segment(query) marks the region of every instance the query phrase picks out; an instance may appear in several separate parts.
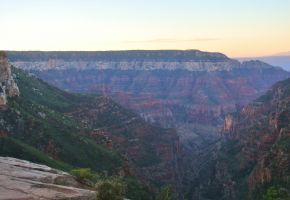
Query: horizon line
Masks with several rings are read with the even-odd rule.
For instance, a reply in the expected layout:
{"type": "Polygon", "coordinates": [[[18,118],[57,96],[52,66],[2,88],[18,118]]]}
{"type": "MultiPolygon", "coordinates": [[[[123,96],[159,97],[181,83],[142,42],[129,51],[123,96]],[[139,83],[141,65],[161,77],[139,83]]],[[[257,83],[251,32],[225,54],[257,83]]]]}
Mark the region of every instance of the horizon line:
{"type": "Polygon", "coordinates": [[[171,49],[167,48],[169,49],[128,49],[108,50],[10,50],[1,50],[0,48],[0,51],[9,52],[117,52],[136,51],[199,51],[209,53],[219,53],[231,58],[237,59],[250,58],[272,57],[285,57],[290,56],[290,51],[286,51],[282,53],[277,53],[265,55],[247,56],[230,56],[226,53],[218,51],[212,51],[196,49],[192,48],[193,49],[177,49],[173,48],[171,49]],[[289,52],[289,55],[286,54],[289,52]]]}

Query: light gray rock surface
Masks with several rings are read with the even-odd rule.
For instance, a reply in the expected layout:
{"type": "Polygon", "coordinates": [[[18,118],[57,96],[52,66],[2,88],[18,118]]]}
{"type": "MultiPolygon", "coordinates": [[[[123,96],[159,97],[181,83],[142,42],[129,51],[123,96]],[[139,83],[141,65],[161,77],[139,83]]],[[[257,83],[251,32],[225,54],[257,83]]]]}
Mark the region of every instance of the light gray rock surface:
{"type": "Polygon", "coordinates": [[[96,195],[94,191],[83,189],[77,188],[79,185],[77,181],[70,175],[62,171],[56,170],[44,165],[41,165],[18,159],[7,157],[0,157],[0,200],[26,200],[31,199],[50,200],[55,199],[60,200],[60,199],[83,200],[93,200],[96,195]]]}
{"type": "Polygon", "coordinates": [[[19,68],[26,70],[38,70],[42,71],[51,70],[65,70],[69,69],[86,70],[94,69],[103,70],[109,69],[120,70],[141,70],[145,71],[158,70],[177,70],[200,71],[221,71],[225,70],[228,71],[234,68],[239,68],[242,66],[239,62],[232,60],[217,62],[196,62],[192,61],[188,62],[173,62],[151,61],[105,61],[76,61],[54,60],[51,59],[47,61],[37,61],[33,62],[23,61],[17,61],[13,62],[13,65],[19,68]]]}

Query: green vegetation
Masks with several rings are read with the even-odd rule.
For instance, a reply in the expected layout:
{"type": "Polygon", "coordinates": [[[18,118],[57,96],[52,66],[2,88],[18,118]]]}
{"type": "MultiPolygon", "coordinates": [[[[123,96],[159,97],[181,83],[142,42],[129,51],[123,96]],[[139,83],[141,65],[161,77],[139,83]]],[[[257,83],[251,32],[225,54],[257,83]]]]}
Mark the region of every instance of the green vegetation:
{"type": "Polygon", "coordinates": [[[290,195],[289,190],[288,190],[284,188],[272,186],[273,187],[271,187],[267,190],[265,195],[263,196],[263,200],[290,200],[290,195]]]}
{"type": "Polygon", "coordinates": [[[126,177],[122,180],[125,182],[126,186],[126,195],[125,193],[126,198],[134,200],[151,200],[155,197],[154,196],[149,190],[149,189],[143,186],[139,183],[138,182],[136,178],[132,177],[126,177]]]}
{"type": "Polygon", "coordinates": [[[16,139],[12,138],[0,138],[0,155],[3,156],[7,156],[24,159],[32,162],[41,163],[50,166],[50,167],[62,170],[67,171],[71,170],[73,167],[61,161],[55,160],[48,157],[47,155],[40,151],[16,139]]]}
{"type": "Polygon", "coordinates": [[[158,195],[157,194],[156,200],[171,200],[175,199],[174,197],[174,193],[171,187],[170,186],[166,186],[164,187],[163,187],[158,195]]]}
{"type": "Polygon", "coordinates": [[[66,163],[70,166],[79,167],[89,167],[96,171],[106,171],[111,172],[122,165],[122,158],[119,153],[109,149],[101,141],[97,141],[87,135],[91,130],[85,127],[76,119],[67,114],[82,106],[89,105],[93,102],[100,102],[99,97],[73,94],[67,93],[50,86],[44,82],[22,72],[21,70],[13,69],[17,77],[17,82],[21,93],[20,97],[9,99],[9,105],[7,110],[0,113],[0,130],[8,134],[10,145],[7,144],[5,150],[0,152],[1,156],[11,156],[45,164],[67,171],[73,168],[55,163],[66,163]],[[37,160],[34,152],[43,152],[37,160]],[[21,146],[26,148],[15,148],[21,146]],[[10,144],[12,140],[14,145],[10,144]]]}
{"type": "Polygon", "coordinates": [[[255,200],[290,200],[290,195],[289,184],[279,181],[281,182],[274,182],[270,183],[262,184],[256,187],[256,188],[250,196],[249,200],[250,199],[255,200]]]}
{"type": "Polygon", "coordinates": [[[97,200],[123,200],[126,190],[126,185],[119,179],[109,179],[105,180],[102,180],[97,182],[96,184],[97,196],[97,200]]]}
{"type": "MultiPolygon", "coordinates": [[[[153,132],[150,137],[159,135],[157,134],[165,130],[146,125],[141,119],[136,118],[136,123],[128,125],[123,129],[123,122],[137,117],[134,113],[119,106],[107,98],[91,95],[84,95],[68,93],[51,86],[31,75],[29,75],[18,69],[12,69],[16,76],[16,81],[20,90],[20,97],[7,99],[9,104],[7,109],[0,112],[0,156],[9,156],[47,165],[51,167],[69,172],[76,177],[77,180],[89,186],[96,186],[98,193],[98,199],[120,199],[124,197],[136,200],[153,200],[153,195],[135,177],[111,177],[123,166],[123,159],[121,154],[112,149],[107,147],[105,142],[100,138],[89,136],[94,129],[103,128],[113,134],[127,138],[135,137],[139,127],[145,127],[147,131],[153,132]],[[96,114],[90,112],[92,109],[97,110],[101,108],[103,111],[96,114]],[[89,120],[92,124],[84,123],[84,121],[89,120]]],[[[144,153],[145,159],[140,161],[140,165],[148,165],[158,162],[150,144],[152,138],[144,138],[141,148],[144,148],[144,153]]]]}
{"type": "Polygon", "coordinates": [[[97,198],[98,200],[109,199],[121,199],[124,197],[131,199],[138,200],[152,200],[154,196],[150,194],[149,190],[141,186],[135,177],[126,177],[122,178],[118,177],[102,175],[94,172],[88,168],[77,168],[79,169],[74,169],[69,172],[78,180],[78,181],[87,185],[93,187],[98,191],[97,198]]]}
{"type": "Polygon", "coordinates": [[[71,174],[76,177],[76,178],[79,182],[83,182],[88,181],[95,183],[97,181],[98,177],[96,173],[92,172],[93,171],[89,168],[77,168],[79,169],[74,169],[70,171],[70,175],[71,174]]]}
{"type": "Polygon", "coordinates": [[[94,172],[88,168],[77,168],[79,169],[74,169],[69,172],[80,182],[86,184],[90,186],[94,186],[97,191],[97,200],[105,200],[110,199],[114,200],[123,199],[125,195],[125,197],[130,199],[139,200],[152,200],[153,198],[149,191],[140,185],[137,180],[133,177],[127,177],[123,178],[103,176],[94,172]]]}

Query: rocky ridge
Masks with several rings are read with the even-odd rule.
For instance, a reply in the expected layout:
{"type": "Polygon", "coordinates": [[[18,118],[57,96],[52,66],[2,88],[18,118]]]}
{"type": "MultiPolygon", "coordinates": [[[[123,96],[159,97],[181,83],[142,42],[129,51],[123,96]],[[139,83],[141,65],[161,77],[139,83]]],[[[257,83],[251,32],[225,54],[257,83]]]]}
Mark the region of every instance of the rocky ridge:
{"type": "Polygon", "coordinates": [[[53,70],[66,70],[71,69],[86,70],[90,70],[94,69],[99,70],[139,70],[143,71],[160,70],[169,70],[171,71],[176,70],[197,71],[205,71],[209,72],[218,71],[228,71],[241,68],[268,68],[272,66],[268,65],[262,65],[257,62],[253,61],[241,63],[239,61],[231,59],[220,53],[203,52],[198,50],[186,50],[184,51],[178,50],[141,51],[118,51],[96,52],[8,52],[10,60],[14,65],[26,70],[38,70],[42,71],[53,70]]]}
{"type": "Polygon", "coordinates": [[[47,166],[33,163],[27,161],[9,157],[0,157],[0,199],[3,200],[13,199],[14,200],[21,200],[32,199],[39,200],[43,199],[50,200],[63,200],[67,199],[74,200],[91,200],[95,199],[96,193],[92,191],[85,189],[81,189],[81,184],[76,181],[74,177],[62,171],[51,168],[47,166]]]}

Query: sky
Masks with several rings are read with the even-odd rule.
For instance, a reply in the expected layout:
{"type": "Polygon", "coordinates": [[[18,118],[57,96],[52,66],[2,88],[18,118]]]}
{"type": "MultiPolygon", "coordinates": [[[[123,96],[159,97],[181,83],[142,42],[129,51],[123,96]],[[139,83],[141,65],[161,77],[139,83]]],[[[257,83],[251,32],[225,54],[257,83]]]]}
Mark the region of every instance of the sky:
{"type": "Polygon", "coordinates": [[[58,51],[75,50],[84,51],[107,50],[152,49],[196,49],[214,52],[221,52],[233,57],[263,56],[281,53],[290,51],[290,0],[0,0],[0,50],[39,50],[58,51]]]}

